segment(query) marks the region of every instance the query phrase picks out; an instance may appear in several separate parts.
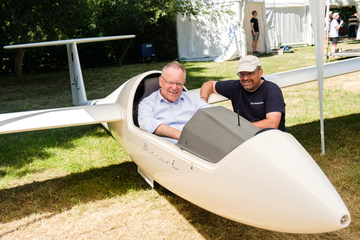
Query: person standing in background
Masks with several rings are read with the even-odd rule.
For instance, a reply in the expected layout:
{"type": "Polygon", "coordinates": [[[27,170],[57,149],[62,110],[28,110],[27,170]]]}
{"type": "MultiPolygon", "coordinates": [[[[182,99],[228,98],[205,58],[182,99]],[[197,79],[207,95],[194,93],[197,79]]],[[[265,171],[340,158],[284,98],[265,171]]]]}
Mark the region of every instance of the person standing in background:
{"type": "Polygon", "coordinates": [[[333,16],[333,20],[331,22],[330,31],[330,35],[332,43],[331,50],[332,53],[335,53],[336,51],[337,42],[339,37],[339,30],[343,23],[343,20],[340,21],[340,25],[338,22],[339,16],[340,18],[339,13],[334,13],[333,16]]]}
{"type": "Polygon", "coordinates": [[[332,15],[332,11],[329,11],[328,17],[325,17],[324,30],[324,54],[326,54],[328,50],[328,40],[330,28],[331,21],[332,15]]]}
{"type": "Polygon", "coordinates": [[[253,10],[252,15],[253,16],[250,21],[251,25],[251,31],[253,38],[252,47],[254,56],[255,55],[261,54],[255,49],[257,49],[257,45],[260,33],[259,30],[258,19],[256,18],[257,16],[257,12],[253,10]]]}
{"type": "Polygon", "coordinates": [[[349,38],[356,38],[356,26],[357,26],[359,21],[358,18],[357,13],[355,13],[349,17],[349,23],[350,27],[349,34],[349,38]]]}

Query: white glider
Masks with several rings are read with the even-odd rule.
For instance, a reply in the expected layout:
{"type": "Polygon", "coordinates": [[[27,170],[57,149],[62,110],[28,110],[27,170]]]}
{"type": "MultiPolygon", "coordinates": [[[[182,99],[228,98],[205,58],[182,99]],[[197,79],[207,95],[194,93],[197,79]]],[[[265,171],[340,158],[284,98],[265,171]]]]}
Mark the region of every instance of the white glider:
{"type": "MultiPolygon", "coordinates": [[[[121,144],[138,167],[139,172],[152,187],[156,182],[181,197],[209,211],[229,219],[249,225],[274,231],[294,233],[318,233],[338,230],[346,227],[350,224],[351,216],[343,201],[329,180],[311,157],[292,135],[275,129],[261,130],[233,112],[223,107],[216,107],[199,110],[185,126],[178,143],[174,145],[153,134],[141,130],[137,125],[137,113],[138,103],[145,97],[159,88],[158,81],[161,71],[151,71],[143,73],[130,79],[106,98],[87,101],[75,44],[71,42],[68,53],[75,55],[74,60],[69,58],[71,77],[74,104],[85,106],[15,113],[0,114],[0,133],[7,133],[40,129],[98,123],[102,122],[116,140],[121,144]],[[238,123],[240,117],[240,127],[238,123]]],[[[301,81],[316,81],[316,70],[310,68],[296,71],[306,77],[298,79],[290,72],[271,75],[273,80],[283,87],[301,83],[301,81]]],[[[218,95],[212,95],[210,99],[212,102],[221,100],[218,95]]],[[[330,70],[342,64],[337,63],[330,66],[330,70]]],[[[350,61],[358,64],[359,58],[350,61]]]]}

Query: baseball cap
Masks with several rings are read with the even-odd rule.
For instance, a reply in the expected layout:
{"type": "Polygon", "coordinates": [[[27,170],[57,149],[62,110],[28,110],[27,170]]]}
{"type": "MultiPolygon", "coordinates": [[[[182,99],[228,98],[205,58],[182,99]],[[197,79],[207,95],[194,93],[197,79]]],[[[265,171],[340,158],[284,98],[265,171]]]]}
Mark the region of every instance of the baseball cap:
{"type": "Polygon", "coordinates": [[[260,59],[257,57],[252,55],[248,55],[240,59],[237,71],[236,73],[243,72],[251,72],[255,71],[256,68],[261,65],[260,59]]]}

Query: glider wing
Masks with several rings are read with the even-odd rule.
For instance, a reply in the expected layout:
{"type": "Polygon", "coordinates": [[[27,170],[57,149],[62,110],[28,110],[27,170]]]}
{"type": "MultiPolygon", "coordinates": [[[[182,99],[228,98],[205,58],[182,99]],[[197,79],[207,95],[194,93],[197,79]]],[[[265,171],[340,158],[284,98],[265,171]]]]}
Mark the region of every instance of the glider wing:
{"type": "MultiPolygon", "coordinates": [[[[317,71],[316,66],[312,66],[299,69],[267,75],[263,76],[267,80],[276,83],[279,87],[283,88],[305,83],[317,80],[317,71]]],[[[360,57],[324,64],[324,77],[326,78],[353,72],[360,70],[360,57]]],[[[208,101],[210,103],[214,103],[224,101],[229,99],[221,95],[217,94],[211,94],[208,101]]],[[[196,89],[193,89],[188,92],[190,92],[200,96],[200,88],[196,89]]]]}
{"type": "Polygon", "coordinates": [[[113,122],[123,120],[123,115],[120,106],[115,103],[110,104],[70,107],[62,108],[41,110],[20,112],[0,114],[0,134],[47,129],[72,126],[87,125],[108,122],[113,122]]]}

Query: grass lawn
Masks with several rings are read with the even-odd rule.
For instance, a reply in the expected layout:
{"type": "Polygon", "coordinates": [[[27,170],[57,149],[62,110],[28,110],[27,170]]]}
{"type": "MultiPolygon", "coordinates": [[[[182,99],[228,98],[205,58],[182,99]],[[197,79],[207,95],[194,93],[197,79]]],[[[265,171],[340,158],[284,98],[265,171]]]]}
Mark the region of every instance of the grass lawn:
{"type": "MultiPolygon", "coordinates": [[[[156,189],[151,189],[137,172],[136,166],[119,144],[98,125],[76,127],[11,134],[0,135],[0,238],[5,239],[264,239],[360,239],[360,77],[360,71],[324,80],[324,108],[326,155],[321,155],[318,90],[316,82],[309,83],[283,89],[286,106],[286,125],[289,132],[294,135],[315,160],[331,181],[343,199],[349,210],[352,218],[350,226],[337,232],[306,235],[278,233],[252,227],[225,219],[202,209],[173,194],[166,194],[156,189]]],[[[25,75],[25,84],[16,84],[13,77],[0,77],[0,113],[63,107],[72,105],[68,71],[51,73],[25,75]]],[[[126,65],[120,68],[112,67],[93,69],[83,69],[83,73],[88,99],[102,98],[106,96],[131,77],[148,70],[160,70],[166,63],[159,63],[126,65]]],[[[182,62],[187,70],[187,81],[186,85],[187,89],[199,88],[204,81],[236,79],[237,61],[228,61],[223,63],[207,62],[182,62]]],[[[287,53],[283,55],[264,55],[260,57],[265,75],[273,73],[315,65],[314,46],[294,48],[294,53],[287,53]]],[[[360,41],[337,44],[343,49],[360,48],[360,41]]],[[[341,61],[340,57],[329,61],[341,61]]],[[[228,101],[220,104],[230,106],[228,101]]]]}

